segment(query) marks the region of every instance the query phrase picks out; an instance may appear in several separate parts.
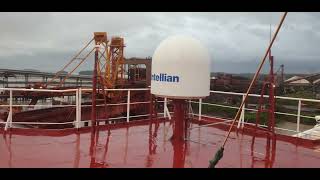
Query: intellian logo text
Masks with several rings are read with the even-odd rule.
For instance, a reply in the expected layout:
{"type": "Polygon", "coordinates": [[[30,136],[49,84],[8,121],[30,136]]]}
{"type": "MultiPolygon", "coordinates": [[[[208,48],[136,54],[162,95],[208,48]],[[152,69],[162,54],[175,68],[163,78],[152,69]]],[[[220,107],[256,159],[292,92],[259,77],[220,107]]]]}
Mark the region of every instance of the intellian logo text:
{"type": "Polygon", "coordinates": [[[179,82],[179,76],[173,76],[162,73],[158,74],[152,74],[151,80],[152,79],[154,81],[158,81],[173,82],[179,82]]]}

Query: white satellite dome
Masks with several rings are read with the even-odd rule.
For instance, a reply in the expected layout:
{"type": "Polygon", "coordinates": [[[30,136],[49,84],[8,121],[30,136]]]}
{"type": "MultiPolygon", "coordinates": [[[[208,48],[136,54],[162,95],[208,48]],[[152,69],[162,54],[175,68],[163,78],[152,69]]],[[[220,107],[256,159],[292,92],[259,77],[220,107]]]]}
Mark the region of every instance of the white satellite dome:
{"type": "Polygon", "coordinates": [[[152,62],[151,93],[157,96],[180,99],[185,99],[202,98],[210,95],[210,58],[208,50],[197,40],[191,37],[178,35],[179,36],[172,36],[162,41],[155,51],[152,58],[152,62]]]}

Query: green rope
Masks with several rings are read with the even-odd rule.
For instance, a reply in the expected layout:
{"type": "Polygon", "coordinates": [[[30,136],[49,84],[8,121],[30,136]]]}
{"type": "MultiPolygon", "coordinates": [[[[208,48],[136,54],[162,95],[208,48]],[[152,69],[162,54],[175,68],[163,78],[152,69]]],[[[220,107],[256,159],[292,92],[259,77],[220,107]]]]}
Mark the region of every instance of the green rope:
{"type": "Polygon", "coordinates": [[[216,153],[213,159],[209,161],[209,167],[207,168],[215,168],[216,165],[223,156],[223,154],[224,148],[223,147],[219,148],[219,149],[216,153]]]}

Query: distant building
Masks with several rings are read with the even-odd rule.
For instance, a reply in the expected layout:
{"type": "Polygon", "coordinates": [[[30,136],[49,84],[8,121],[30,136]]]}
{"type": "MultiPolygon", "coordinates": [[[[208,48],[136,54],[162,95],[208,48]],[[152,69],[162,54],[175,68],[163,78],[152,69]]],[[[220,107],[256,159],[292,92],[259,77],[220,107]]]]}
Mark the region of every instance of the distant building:
{"type": "Polygon", "coordinates": [[[311,83],[307,80],[299,76],[294,76],[286,80],[285,81],[285,82],[289,82],[290,85],[310,85],[311,83]],[[297,79],[296,81],[294,80],[297,79]]]}
{"type": "Polygon", "coordinates": [[[84,70],[86,71],[81,71],[77,74],[82,75],[93,75],[93,71],[89,70],[84,70]]]}
{"type": "Polygon", "coordinates": [[[61,74],[68,74],[68,72],[66,71],[57,71],[61,74]]]}
{"type": "Polygon", "coordinates": [[[30,71],[37,72],[41,72],[39,70],[33,69],[22,69],[25,71],[30,71]]]}
{"type": "Polygon", "coordinates": [[[313,84],[317,84],[320,83],[320,79],[316,79],[318,80],[313,81],[313,84]]]}
{"type": "MultiPolygon", "coordinates": [[[[242,92],[245,92],[249,86],[252,79],[238,75],[229,74],[225,73],[211,73],[211,81],[210,86],[211,90],[222,91],[242,92]]],[[[255,83],[251,92],[254,93],[255,93],[259,92],[259,88],[261,85],[262,84],[258,81],[259,82],[255,83]]]]}

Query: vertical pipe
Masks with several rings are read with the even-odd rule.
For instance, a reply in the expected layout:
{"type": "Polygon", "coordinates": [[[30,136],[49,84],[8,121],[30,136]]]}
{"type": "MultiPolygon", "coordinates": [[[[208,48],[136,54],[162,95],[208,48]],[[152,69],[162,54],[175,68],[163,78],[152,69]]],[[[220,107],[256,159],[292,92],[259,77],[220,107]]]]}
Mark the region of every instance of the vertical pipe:
{"type": "Polygon", "coordinates": [[[97,45],[96,47],[94,63],[94,69],[92,83],[92,110],[91,115],[92,123],[92,127],[95,127],[96,125],[96,94],[97,78],[97,65],[99,49],[98,50],[99,46],[97,45]]]}
{"type": "Polygon", "coordinates": [[[297,121],[297,128],[296,130],[299,134],[300,130],[300,120],[301,106],[301,100],[299,100],[298,107],[297,121]]]}
{"type": "Polygon", "coordinates": [[[153,100],[152,95],[150,90],[149,97],[150,101],[149,108],[149,117],[150,123],[151,123],[153,116],[153,100]]]}
{"type": "Polygon", "coordinates": [[[270,78],[269,97],[270,110],[269,113],[269,125],[268,123],[269,129],[273,132],[274,132],[275,120],[274,112],[275,110],[275,106],[274,91],[275,85],[274,70],[273,72],[274,66],[274,60],[272,55],[271,54],[271,48],[269,54],[270,68],[270,72],[269,74],[270,78]]]}
{"type": "Polygon", "coordinates": [[[76,168],[79,168],[80,158],[80,135],[78,132],[76,135],[76,140],[75,153],[74,166],[72,167],[76,168]]]}
{"type": "Polygon", "coordinates": [[[185,166],[185,156],[186,150],[185,152],[186,144],[186,143],[182,141],[178,142],[173,143],[173,166],[171,167],[176,168],[184,168],[185,166]]]}
{"type": "Polygon", "coordinates": [[[81,103],[82,99],[82,90],[83,89],[79,88],[78,101],[79,108],[78,113],[79,113],[78,116],[79,119],[78,124],[78,128],[82,127],[81,126],[81,107],[82,101],[81,103]]]}
{"type": "Polygon", "coordinates": [[[189,118],[192,117],[193,119],[193,112],[192,114],[193,110],[192,112],[191,100],[189,98],[188,103],[188,109],[187,113],[189,118]]]}
{"type": "Polygon", "coordinates": [[[79,89],[77,89],[76,92],[76,121],[74,123],[75,127],[78,128],[79,128],[79,89]]]}
{"type": "Polygon", "coordinates": [[[127,101],[127,122],[129,122],[130,114],[130,90],[128,90],[127,101]]]}
{"type": "Polygon", "coordinates": [[[181,99],[173,99],[174,107],[174,128],[173,137],[174,141],[180,141],[184,140],[185,116],[185,101],[181,99]]]}
{"type": "Polygon", "coordinates": [[[199,99],[199,115],[198,120],[200,121],[201,120],[202,110],[202,99],[199,99]]]}
{"type": "Polygon", "coordinates": [[[8,127],[12,127],[12,116],[13,110],[12,112],[13,98],[13,93],[11,89],[10,91],[10,103],[9,101],[10,105],[10,113],[9,114],[10,118],[9,121],[10,119],[9,123],[10,121],[10,126],[8,127]]]}
{"type": "Polygon", "coordinates": [[[165,110],[166,114],[168,115],[168,119],[171,120],[171,116],[169,111],[166,105],[165,110]]]}
{"type": "MultiPolygon", "coordinates": [[[[245,116],[245,105],[247,104],[244,104],[243,107],[242,111],[243,111],[242,117],[242,121],[241,128],[245,127],[244,126],[245,116]]],[[[245,97],[243,94],[243,98],[242,101],[246,100],[245,99],[245,97]]]]}
{"type": "Polygon", "coordinates": [[[10,90],[9,105],[9,111],[7,119],[4,130],[7,131],[8,128],[11,127],[12,123],[11,124],[12,120],[12,90],[10,90]]]}
{"type": "Polygon", "coordinates": [[[164,118],[168,117],[167,116],[166,111],[167,103],[167,99],[165,96],[164,100],[164,104],[163,108],[164,118]]]}

